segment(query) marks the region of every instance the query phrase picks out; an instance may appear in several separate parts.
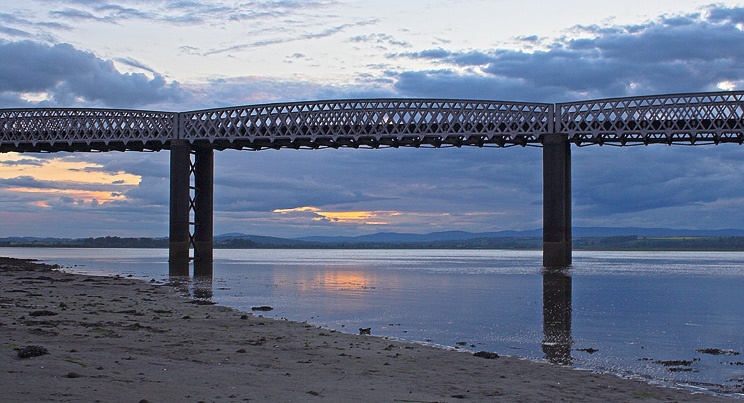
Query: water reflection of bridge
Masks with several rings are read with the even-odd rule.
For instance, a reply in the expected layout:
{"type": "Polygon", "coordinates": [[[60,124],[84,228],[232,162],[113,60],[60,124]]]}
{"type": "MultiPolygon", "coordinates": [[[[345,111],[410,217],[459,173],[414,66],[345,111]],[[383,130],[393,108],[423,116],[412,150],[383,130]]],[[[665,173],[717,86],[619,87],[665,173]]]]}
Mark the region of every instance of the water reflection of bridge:
{"type": "Polygon", "coordinates": [[[572,361],[571,351],[573,342],[571,329],[572,317],[572,280],[570,275],[563,270],[547,268],[543,270],[543,330],[544,336],[542,347],[546,359],[553,364],[570,365],[572,361]]]}
{"type": "Polygon", "coordinates": [[[568,266],[571,262],[571,145],[701,144],[744,143],[744,92],[723,92],[623,98],[554,104],[486,101],[394,99],[323,101],[234,107],[178,113],[103,109],[0,109],[0,152],[170,151],[170,275],[189,275],[189,261],[194,260],[194,276],[212,276],[213,201],[213,168],[214,150],[304,148],[454,147],[469,146],[487,147],[538,146],[543,148],[543,264],[548,267],[568,266]]]}

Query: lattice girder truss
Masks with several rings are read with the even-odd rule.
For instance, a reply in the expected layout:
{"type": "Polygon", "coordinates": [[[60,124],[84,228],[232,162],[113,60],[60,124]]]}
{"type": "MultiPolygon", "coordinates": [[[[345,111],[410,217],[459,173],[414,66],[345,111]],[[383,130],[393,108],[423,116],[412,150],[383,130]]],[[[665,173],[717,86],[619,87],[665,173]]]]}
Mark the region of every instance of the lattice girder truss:
{"type": "Polygon", "coordinates": [[[486,146],[541,145],[545,134],[561,134],[577,145],[604,144],[627,145],[660,143],[671,144],[744,143],[744,92],[719,92],[607,99],[554,104],[455,100],[389,99],[322,101],[258,105],[175,113],[169,112],[98,109],[0,109],[0,152],[113,151],[138,151],[167,149],[171,140],[185,140],[191,145],[219,150],[231,148],[236,149],[350,147],[486,146]]]}
{"type": "Polygon", "coordinates": [[[184,139],[192,143],[207,142],[217,149],[233,148],[237,149],[347,147],[392,147],[429,145],[437,147],[450,145],[454,146],[494,144],[498,146],[540,144],[540,134],[552,131],[553,107],[549,104],[509,103],[484,101],[379,99],[374,100],[326,101],[299,103],[262,105],[189,112],[182,114],[180,122],[184,139]]]}
{"type": "Polygon", "coordinates": [[[662,143],[671,144],[714,144],[731,142],[740,144],[744,143],[744,92],[718,92],[712,93],[685,94],[597,100],[556,104],[556,112],[559,117],[555,131],[567,135],[572,142],[578,145],[595,144],[610,144],[621,145],[662,143]]]}
{"type": "Polygon", "coordinates": [[[0,110],[0,151],[92,151],[159,150],[164,148],[166,141],[174,135],[174,125],[176,114],[167,112],[97,109],[10,109],[0,110]]]}

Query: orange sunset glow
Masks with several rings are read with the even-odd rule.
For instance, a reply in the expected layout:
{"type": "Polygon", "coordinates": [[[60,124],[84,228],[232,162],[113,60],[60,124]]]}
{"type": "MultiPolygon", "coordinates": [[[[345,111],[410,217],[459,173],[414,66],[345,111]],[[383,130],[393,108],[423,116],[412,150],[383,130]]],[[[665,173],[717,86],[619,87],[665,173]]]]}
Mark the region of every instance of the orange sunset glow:
{"type": "MultiPolygon", "coordinates": [[[[15,192],[40,194],[48,196],[66,196],[73,199],[89,203],[94,201],[98,203],[104,203],[116,200],[122,200],[125,198],[123,194],[119,193],[104,191],[89,191],[77,190],[55,189],[18,188],[7,188],[8,191],[15,192]]],[[[31,204],[43,207],[49,207],[49,204],[45,201],[37,201],[31,204]]]]}
{"type": "Polygon", "coordinates": [[[61,197],[69,197],[78,202],[93,203],[103,203],[125,199],[124,192],[140,184],[141,177],[124,172],[113,173],[102,171],[103,165],[87,162],[71,161],[61,158],[43,159],[25,155],[11,153],[0,156],[0,179],[14,179],[29,178],[46,184],[45,186],[33,187],[28,185],[4,188],[6,192],[38,195],[39,199],[30,203],[37,206],[48,207],[51,199],[57,199],[61,197]],[[92,185],[100,189],[93,190],[89,189],[92,185]],[[54,187],[46,186],[53,181],[54,187]]]}
{"type": "Polygon", "coordinates": [[[99,171],[103,166],[94,163],[75,161],[67,161],[62,158],[42,159],[19,154],[8,154],[0,156],[0,179],[7,179],[21,177],[32,177],[37,180],[70,182],[92,184],[109,184],[136,185],[141,181],[139,176],[121,172],[113,174],[99,171]]]}
{"type": "Polygon", "coordinates": [[[389,224],[388,218],[402,215],[396,211],[324,211],[318,208],[305,206],[291,209],[276,209],[272,212],[287,215],[297,213],[312,213],[312,221],[321,221],[325,220],[338,223],[351,223],[371,225],[382,225],[389,224]]]}

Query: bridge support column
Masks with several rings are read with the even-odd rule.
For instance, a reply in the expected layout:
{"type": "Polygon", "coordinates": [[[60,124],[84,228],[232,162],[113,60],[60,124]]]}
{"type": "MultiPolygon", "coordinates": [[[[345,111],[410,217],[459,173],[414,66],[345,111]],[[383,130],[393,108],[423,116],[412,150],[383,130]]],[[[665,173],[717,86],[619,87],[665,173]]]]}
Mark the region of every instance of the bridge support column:
{"type": "Polygon", "coordinates": [[[169,243],[169,276],[189,276],[190,225],[190,147],[187,141],[181,140],[172,140],[170,146],[170,220],[169,243]]]}
{"type": "Polygon", "coordinates": [[[566,136],[559,134],[548,134],[544,136],[543,149],[543,266],[548,267],[566,267],[572,264],[571,201],[571,163],[570,144],[566,136]]]}
{"type": "Polygon", "coordinates": [[[214,151],[210,148],[196,148],[194,166],[194,185],[195,189],[194,202],[194,233],[193,237],[194,255],[194,277],[212,277],[213,273],[213,211],[214,151]]]}

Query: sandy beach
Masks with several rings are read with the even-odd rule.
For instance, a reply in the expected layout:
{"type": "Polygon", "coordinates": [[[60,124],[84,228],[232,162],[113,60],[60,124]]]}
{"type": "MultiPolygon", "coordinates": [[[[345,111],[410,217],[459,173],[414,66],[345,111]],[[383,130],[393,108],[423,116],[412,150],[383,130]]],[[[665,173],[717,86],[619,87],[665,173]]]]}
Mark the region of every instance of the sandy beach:
{"type": "Polygon", "coordinates": [[[676,401],[703,402],[740,400],[651,385],[644,382],[510,357],[489,357],[398,342],[374,336],[346,334],[302,323],[263,318],[258,311],[248,313],[191,299],[179,288],[119,277],[96,277],[70,274],[32,261],[0,258],[0,329],[3,337],[1,367],[4,401],[198,402],[249,401],[293,402],[332,401],[376,402],[583,401],[676,401]]]}

